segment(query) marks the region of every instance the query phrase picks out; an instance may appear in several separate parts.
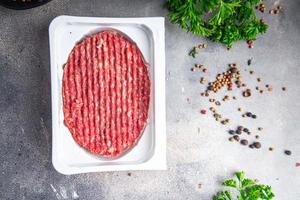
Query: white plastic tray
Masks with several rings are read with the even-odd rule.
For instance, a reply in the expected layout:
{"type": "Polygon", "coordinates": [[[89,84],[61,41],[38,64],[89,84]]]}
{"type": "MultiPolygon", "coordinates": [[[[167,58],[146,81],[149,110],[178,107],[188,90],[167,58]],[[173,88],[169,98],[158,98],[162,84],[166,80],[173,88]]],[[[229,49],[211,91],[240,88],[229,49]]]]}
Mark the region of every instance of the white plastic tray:
{"type": "Polygon", "coordinates": [[[62,174],[71,174],[102,171],[137,170],[162,170],[166,169],[166,140],[165,107],[165,51],[164,28],[164,18],[160,17],[144,18],[101,18],[85,17],[59,16],[52,21],[49,28],[50,42],[51,65],[52,119],[52,162],[55,169],[62,174]],[[105,29],[116,29],[126,34],[135,41],[149,64],[149,69],[151,81],[151,92],[149,116],[149,120],[146,128],[138,144],[129,152],[117,159],[112,160],[108,160],[91,154],[76,144],[63,121],[62,98],[62,85],[63,65],[66,63],[68,56],[75,44],[89,34],[105,29]]]}

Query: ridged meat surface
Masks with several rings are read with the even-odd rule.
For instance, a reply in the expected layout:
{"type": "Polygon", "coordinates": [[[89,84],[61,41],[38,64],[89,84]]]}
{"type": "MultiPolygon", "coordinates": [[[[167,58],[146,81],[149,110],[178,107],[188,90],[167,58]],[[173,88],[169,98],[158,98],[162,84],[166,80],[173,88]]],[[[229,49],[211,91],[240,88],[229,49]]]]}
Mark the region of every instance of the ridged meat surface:
{"type": "Polygon", "coordinates": [[[64,68],[63,81],[63,100],[64,122],[76,142],[91,153],[107,157],[117,157],[133,147],[138,141],[147,123],[150,97],[150,81],[147,66],[140,51],[135,43],[131,41],[128,37],[119,32],[112,30],[108,30],[99,32],[86,38],[76,45],[73,49],[64,68]]]}

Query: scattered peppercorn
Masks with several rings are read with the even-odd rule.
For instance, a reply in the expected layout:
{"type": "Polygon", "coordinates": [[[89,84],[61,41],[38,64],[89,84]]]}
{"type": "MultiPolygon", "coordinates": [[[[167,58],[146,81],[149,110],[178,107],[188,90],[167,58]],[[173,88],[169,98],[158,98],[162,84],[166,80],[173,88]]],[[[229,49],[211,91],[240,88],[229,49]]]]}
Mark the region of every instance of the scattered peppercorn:
{"type": "Polygon", "coordinates": [[[241,142],[242,145],[248,145],[248,140],[244,139],[242,139],[241,142]]]}
{"type": "Polygon", "coordinates": [[[130,172],[128,172],[127,175],[130,176],[133,174],[130,172]]]}
{"type": "Polygon", "coordinates": [[[205,81],[204,77],[201,77],[200,79],[200,83],[203,84],[205,83],[205,81]]]}
{"type": "Polygon", "coordinates": [[[285,150],[284,153],[289,156],[293,153],[289,150],[285,150]]]}
{"type": "Polygon", "coordinates": [[[209,84],[208,88],[207,86],[207,90],[213,90],[214,89],[212,85],[209,84]]]}
{"type": "Polygon", "coordinates": [[[248,59],[247,63],[249,67],[251,65],[252,61],[252,59],[248,59]]]}
{"type": "Polygon", "coordinates": [[[268,87],[267,91],[268,90],[270,93],[273,89],[272,86],[268,87]]]}
{"type": "Polygon", "coordinates": [[[236,73],[238,71],[236,67],[231,67],[230,70],[231,73],[236,73]]]}
{"type": "Polygon", "coordinates": [[[269,151],[273,151],[275,149],[273,147],[269,147],[269,151]]]}
{"type": "Polygon", "coordinates": [[[221,123],[221,124],[225,125],[229,123],[229,120],[225,119],[226,120],[222,120],[221,123]]]}
{"type": "Polygon", "coordinates": [[[239,141],[240,139],[238,135],[235,135],[233,136],[234,140],[239,141]]]}
{"type": "Polygon", "coordinates": [[[257,149],[261,148],[261,143],[259,142],[254,142],[253,144],[256,149],[257,147],[257,149]]]}
{"type": "Polygon", "coordinates": [[[214,116],[216,118],[221,118],[221,115],[217,113],[215,113],[214,116]]]}
{"type": "Polygon", "coordinates": [[[204,66],[202,64],[195,64],[195,67],[200,69],[204,66]]]}
{"type": "Polygon", "coordinates": [[[246,116],[248,117],[252,117],[252,113],[250,112],[246,112],[246,116]]]}
{"type": "Polygon", "coordinates": [[[282,90],[285,91],[286,91],[286,87],[282,87],[282,90]]]}
{"type": "Polygon", "coordinates": [[[240,130],[236,130],[235,133],[239,135],[243,134],[242,133],[242,131],[240,130]]]}
{"type": "Polygon", "coordinates": [[[248,128],[244,128],[243,131],[247,133],[249,133],[249,129],[248,128]]]}
{"type": "Polygon", "coordinates": [[[207,87],[208,91],[212,91],[216,93],[217,93],[222,87],[227,86],[228,91],[233,89],[233,80],[234,78],[238,81],[240,82],[240,86],[242,84],[240,80],[241,78],[239,70],[236,68],[236,64],[234,62],[233,64],[229,64],[230,68],[225,72],[224,72],[221,74],[217,74],[216,79],[215,81],[211,82],[207,85],[210,85],[207,87]]]}
{"type": "Polygon", "coordinates": [[[200,189],[202,188],[202,184],[200,182],[198,185],[199,190],[200,189]]]}
{"type": "Polygon", "coordinates": [[[264,129],[262,127],[258,127],[258,130],[261,131],[264,129]]]}
{"type": "Polygon", "coordinates": [[[266,9],[265,4],[264,3],[260,3],[257,7],[256,5],[256,10],[257,8],[260,12],[264,13],[266,9]]]}
{"type": "Polygon", "coordinates": [[[251,90],[250,89],[246,89],[243,93],[243,96],[246,97],[250,97],[251,95],[251,90]]]}
{"type": "Polygon", "coordinates": [[[205,48],[207,48],[207,44],[198,44],[198,46],[196,46],[200,49],[205,48]]]}
{"type": "Polygon", "coordinates": [[[202,114],[206,114],[208,112],[204,109],[203,109],[199,112],[202,114]]]}
{"type": "Polygon", "coordinates": [[[238,65],[235,63],[231,63],[227,65],[230,67],[236,67],[238,65]]]}
{"type": "Polygon", "coordinates": [[[247,40],[247,43],[249,48],[253,48],[254,47],[253,42],[253,40],[247,40]]]}
{"type": "Polygon", "coordinates": [[[244,127],[243,126],[239,126],[238,125],[237,130],[243,131],[244,127]]]}
{"type": "MultiPolygon", "coordinates": [[[[246,87],[242,92],[243,97],[249,97],[253,94],[250,88],[247,88],[246,84],[242,82],[241,77],[241,71],[237,67],[237,63],[231,63],[228,70],[224,72],[220,73],[216,75],[216,79],[212,82],[208,82],[206,90],[200,96],[209,96],[210,92],[218,93],[223,87],[227,87],[227,90],[232,90],[235,83],[237,88],[246,87]]],[[[236,130],[228,130],[228,133],[232,136],[227,139],[232,142],[234,140],[239,142],[243,145],[258,149],[262,146],[260,142],[258,142],[260,137],[259,135],[255,135],[256,141],[248,145],[249,141],[246,139],[240,139],[243,132],[251,136],[250,130],[239,125],[236,130]]],[[[214,107],[210,107],[211,112],[213,112],[214,119],[224,125],[229,123],[230,119],[224,119],[218,112],[214,107]]],[[[213,98],[209,97],[209,102],[211,102],[220,107],[222,101],[230,100],[230,97],[235,100],[238,98],[234,96],[223,95],[225,96],[219,101],[213,98]]],[[[258,117],[256,115],[250,112],[245,112],[242,117],[246,116],[255,119],[258,117]]],[[[204,65],[195,65],[195,68],[198,68],[205,72],[208,70],[202,66],[204,65]]],[[[272,86],[268,84],[265,84],[266,90],[272,91],[272,86]]],[[[258,86],[254,87],[258,92],[263,93],[263,90],[258,86]]],[[[253,48],[253,41],[248,41],[249,48],[253,48]]],[[[252,64],[252,58],[246,61],[249,66],[252,64]]],[[[204,84],[205,79],[202,76],[200,79],[200,83],[204,84]]],[[[249,69],[244,71],[250,71],[250,75],[256,73],[252,70],[249,69]]],[[[257,82],[262,82],[261,78],[257,77],[257,82]]],[[[243,111],[239,106],[238,111],[243,111]]],[[[262,130],[262,128],[260,127],[257,129],[262,130]]]]}
{"type": "Polygon", "coordinates": [[[278,5],[280,6],[277,6],[276,8],[269,10],[269,14],[275,14],[275,15],[279,13],[282,9],[282,6],[278,5]]]}

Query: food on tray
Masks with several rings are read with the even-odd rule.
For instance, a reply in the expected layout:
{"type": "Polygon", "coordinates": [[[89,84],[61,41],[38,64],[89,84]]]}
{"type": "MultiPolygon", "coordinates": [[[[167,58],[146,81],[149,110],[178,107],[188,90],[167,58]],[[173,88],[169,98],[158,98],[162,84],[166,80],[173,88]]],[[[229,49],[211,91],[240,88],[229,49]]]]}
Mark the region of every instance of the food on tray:
{"type": "Polygon", "coordinates": [[[91,153],[107,157],[118,157],[136,145],[144,130],[147,122],[150,97],[150,80],[147,65],[140,50],[134,42],[124,34],[115,30],[105,30],[92,35],[75,45],[69,56],[66,64],[64,68],[63,81],[63,100],[64,122],[76,142],[91,153]]]}

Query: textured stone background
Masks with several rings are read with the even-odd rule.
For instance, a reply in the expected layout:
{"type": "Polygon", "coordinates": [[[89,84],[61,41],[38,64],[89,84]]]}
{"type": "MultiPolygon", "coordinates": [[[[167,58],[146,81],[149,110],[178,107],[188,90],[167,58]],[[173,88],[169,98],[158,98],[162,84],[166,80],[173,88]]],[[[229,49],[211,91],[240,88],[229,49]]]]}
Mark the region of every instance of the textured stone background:
{"type": "MultiPolygon", "coordinates": [[[[237,43],[232,50],[228,51],[221,45],[208,42],[209,47],[193,60],[186,54],[193,45],[206,40],[188,34],[166,20],[167,105],[168,171],[143,171],[133,172],[131,177],[127,176],[127,172],[98,173],[64,176],[55,171],[51,163],[51,122],[50,77],[48,31],[49,24],[54,17],[62,14],[84,16],[114,17],[165,16],[166,12],[162,7],[164,1],[131,0],[54,0],[45,6],[25,11],[14,11],[0,7],[0,165],[0,199],[141,199],[199,199],[208,200],[220,187],[220,181],[230,176],[237,170],[244,169],[251,178],[259,178],[262,182],[272,185],[279,200],[300,199],[300,168],[295,168],[295,163],[300,161],[300,125],[299,121],[300,107],[300,17],[299,13],[300,1],[267,1],[269,5],[280,2],[284,7],[284,13],[277,16],[267,15],[266,19],[270,26],[268,33],[257,40],[254,49],[250,50],[244,42],[237,43]],[[265,95],[254,94],[250,99],[239,99],[235,104],[229,103],[222,108],[222,112],[233,120],[231,128],[241,123],[251,127],[264,126],[264,131],[261,135],[263,148],[258,151],[227,142],[226,127],[215,122],[210,115],[199,115],[199,109],[208,107],[207,100],[199,95],[202,88],[198,83],[201,74],[189,71],[195,62],[204,63],[209,71],[208,75],[213,78],[216,73],[224,71],[228,62],[239,62],[242,70],[247,69],[246,62],[249,57],[253,57],[252,69],[268,83],[273,85],[274,91],[265,95]],[[240,121],[236,109],[240,106],[250,109],[260,117],[256,120],[240,121]],[[288,157],[283,154],[285,148],[293,150],[293,155],[288,157]],[[275,146],[275,151],[271,153],[266,149],[270,146],[275,146]],[[283,93],[280,88],[287,85],[288,91],[283,93]],[[203,184],[201,189],[197,188],[199,183],[203,184]],[[186,102],[189,97],[190,103],[186,102]]],[[[255,86],[255,78],[246,75],[245,79],[248,85],[255,86]]]]}

